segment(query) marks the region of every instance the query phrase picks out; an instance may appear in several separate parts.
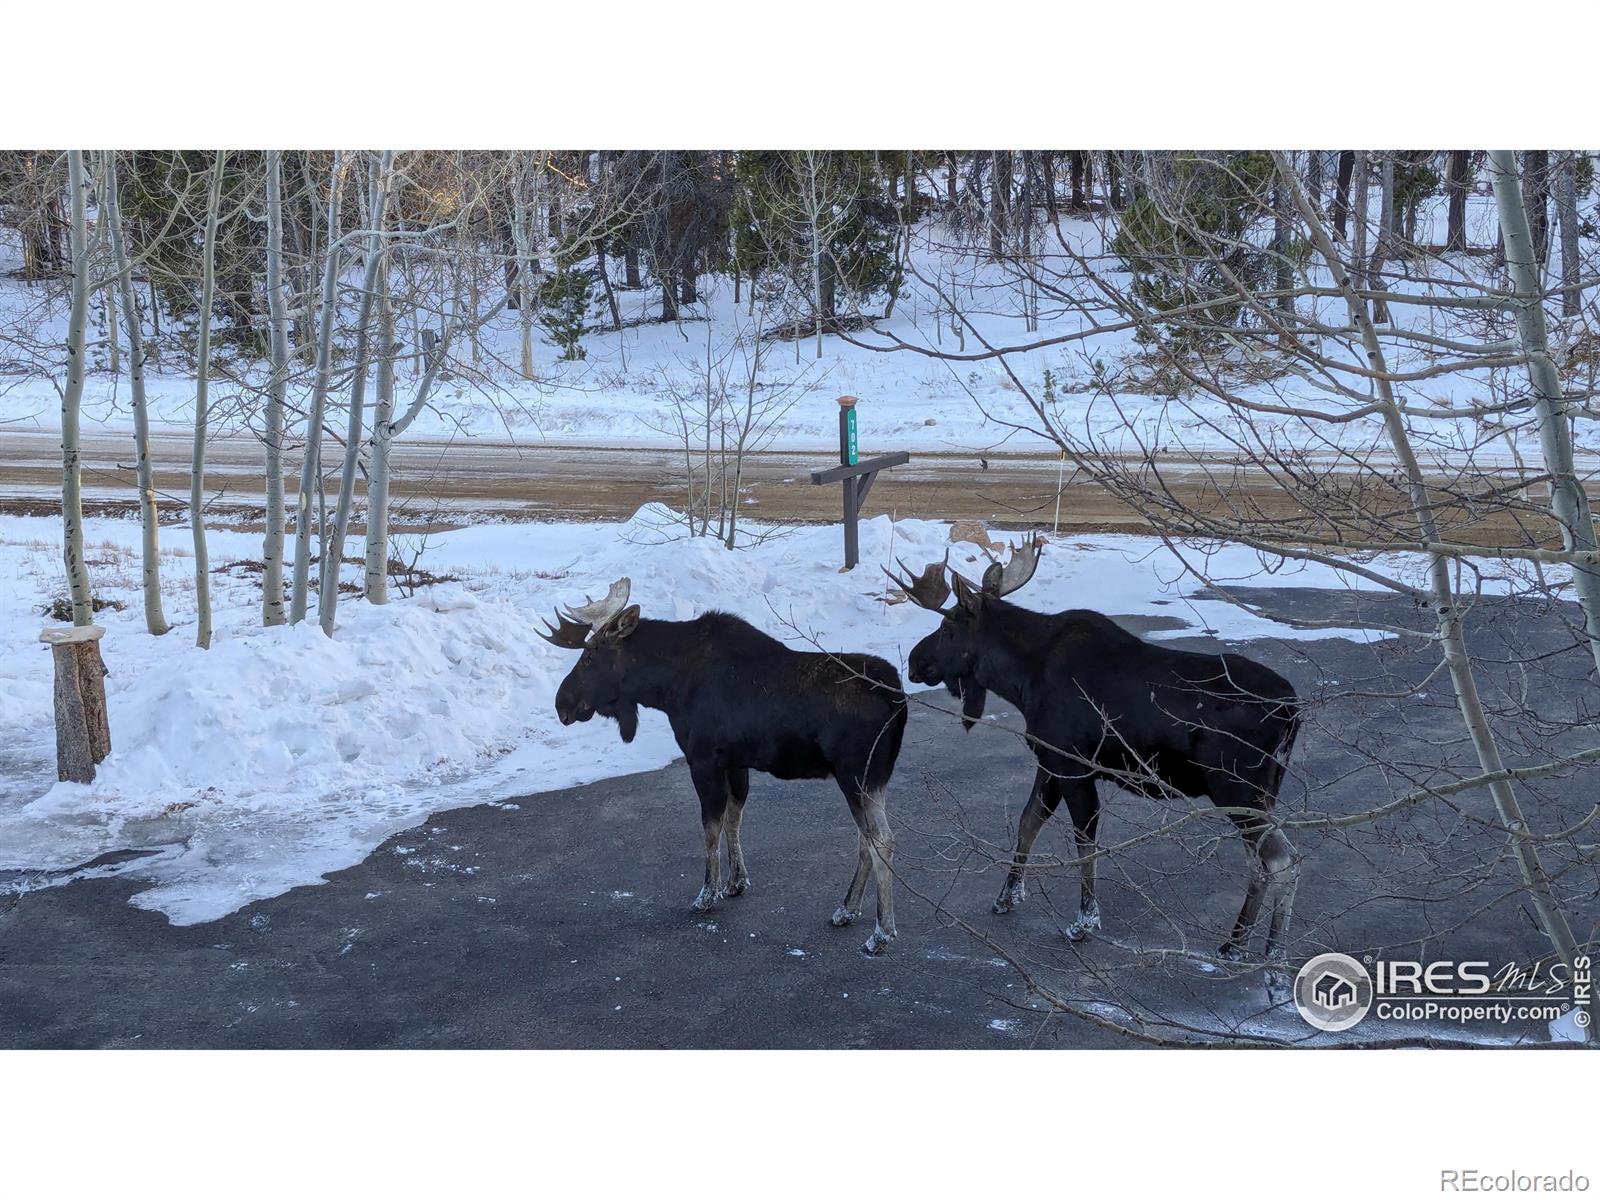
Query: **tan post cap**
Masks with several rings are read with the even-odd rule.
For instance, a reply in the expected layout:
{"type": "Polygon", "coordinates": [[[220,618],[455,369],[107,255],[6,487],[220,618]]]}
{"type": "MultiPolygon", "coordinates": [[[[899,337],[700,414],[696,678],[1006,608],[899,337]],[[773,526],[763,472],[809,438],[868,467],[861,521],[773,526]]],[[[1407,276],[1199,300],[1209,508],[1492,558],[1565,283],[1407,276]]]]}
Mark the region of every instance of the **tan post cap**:
{"type": "Polygon", "coordinates": [[[52,627],[42,630],[38,638],[41,642],[53,645],[70,644],[97,641],[102,637],[105,631],[103,627],[92,624],[85,626],[52,627]]]}
{"type": "Polygon", "coordinates": [[[853,408],[858,402],[858,398],[851,395],[844,395],[837,398],[837,402],[843,408],[853,408]]]}

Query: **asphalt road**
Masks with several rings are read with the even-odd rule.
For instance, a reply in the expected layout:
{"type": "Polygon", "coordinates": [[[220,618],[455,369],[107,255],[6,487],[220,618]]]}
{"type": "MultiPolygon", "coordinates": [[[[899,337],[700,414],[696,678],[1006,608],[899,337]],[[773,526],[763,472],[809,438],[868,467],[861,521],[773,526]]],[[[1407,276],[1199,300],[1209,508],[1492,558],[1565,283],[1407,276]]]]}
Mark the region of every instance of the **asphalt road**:
{"type": "MultiPolygon", "coordinates": [[[[362,864],[214,922],[180,929],[126,902],[139,885],[125,875],[0,897],[0,1047],[1075,1047],[1137,1044],[1032,998],[1023,972],[1074,1004],[1168,1015],[1203,1029],[1238,1028],[1301,1042],[1309,1032],[1290,1012],[1268,1013],[1259,971],[1210,970],[1200,957],[1133,958],[1133,946],[1213,950],[1239,906],[1245,867],[1243,849],[1213,816],[1174,836],[1141,837],[1175,816],[1172,807],[1110,792],[1101,843],[1114,849],[1101,869],[1104,936],[1074,947],[1056,932],[1077,899],[1065,821],[1046,827],[1031,900],[1006,917],[988,910],[1033,769],[1008,713],[964,736],[948,713],[916,703],[890,799],[898,846],[900,938],[888,956],[869,960],[858,949],[870,926],[836,930],[827,923],[853,865],[854,829],[832,783],[755,780],[744,830],[754,889],[703,916],[688,909],[700,879],[698,812],[685,766],[441,814],[379,846],[362,864]]],[[[1295,958],[1329,949],[1529,960],[1543,952],[1499,839],[1469,819],[1488,803],[1480,794],[1456,810],[1421,805],[1380,824],[1294,836],[1303,858],[1295,958]]],[[[1363,698],[1423,679],[1433,661],[1424,643],[1252,643],[1248,651],[1288,675],[1314,704],[1284,807],[1354,812],[1380,799],[1379,776],[1462,756],[1452,697],[1434,691],[1401,703],[1363,698]]],[[[1474,636],[1486,653],[1551,653],[1539,666],[1539,710],[1552,719],[1593,686],[1585,656],[1564,650],[1571,611],[1505,603],[1475,613],[1474,636]]],[[[1416,622],[1395,602],[1301,591],[1255,597],[1301,613],[1416,622]]],[[[1541,783],[1533,794],[1540,829],[1575,821],[1593,800],[1593,775],[1541,783]]],[[[1583,938],[1600,916],[1600,871],[1563,862],[1545,851],[1583,938]]],[[[1450,1036],[1450,1029],[1396,1030],[1395,1036],[1450,1036]]],[[[1517,672],[1506,670],[1493,686],[1515,689],[1517,672]]],[[[1543,1026],[1510,1031],[1542,1041],[1543,1026]]]]}

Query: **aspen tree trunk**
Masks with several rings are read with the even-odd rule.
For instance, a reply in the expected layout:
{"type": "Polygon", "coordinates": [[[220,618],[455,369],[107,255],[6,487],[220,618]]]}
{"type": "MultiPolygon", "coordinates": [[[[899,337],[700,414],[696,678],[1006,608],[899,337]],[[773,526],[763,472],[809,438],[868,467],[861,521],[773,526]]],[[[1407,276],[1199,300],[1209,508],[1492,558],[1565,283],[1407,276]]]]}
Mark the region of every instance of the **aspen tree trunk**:
{"type": "Polygon", "coordinates": [[[1352,173],[1352,202],[1350,215],[1353,222],[1350,237],[1350,262],[1359,286],[1370,288],[1371,281],[1367,274],[1368,258],[1368,219],[1370,203],[1370,161],[1366,151],[1356,151],[1354,157],[1354,165],[1352,173]]]}
{"type": "MultiPolygon", "coordinates": [[[[1504,778],[1504,764],[1480,696],[1450,580],[1448,562],[1442,554],[1429,554],[1429,576],[1439,644],[1456,694],[1458,707],[1484,773],[1500,777],[1487,785],[1542,930],[1570,973],[1578,948],[1566,918],[1558,904],[1510,780],[1504,778]]],[[[1432,501],[1389,381],[1385,352],[1368,309],[1332,240],[1309,205],[1281,154],[1273,155],[1307,225],[1313,242],[1344,298],[1353,325],[1358,329],[1383,410],[1384,423],[1407,485],[1411,507],[1425,540],[1434,544],[1440,540],[1432,501]]]]}
{"type": "Polygon", "coordinates": [[[990,258],[998,260],[1003,256],[1005,235],[1007,231],[1008,208],[1011,182],[1010,153],[1001,151],[992,151],[990,156],[991,162],[991,177],[989,217],[990,258]]]}
{"type": "Polygon", "coordinates": [[[1357,151],[1340,151],[1337,163],[1335,193],[1332,215],[1336,235],[1341,241],[1347,237],[1350,206],[1350,185],[1355,166],[1357,151]]]}
{"type": "MultiPolygon", "coordinates": [[[[1278,308],[1292,312],[1294,307],[1294,298],[1290,293],[1293,281],[1291,263],[1289,258],[1290,242],[1290,226],[1287,197],[1281,181],[1272,188],[1271,199],[1273,214],[1273,248],[1275,256],[1275,287],[1280,293],[1277,303],[1278,308]]],[[[1313,151],[1311,156],[1316,157],[1317,152],[1313,151]]]]}
{"type": "Polygon", "coordinates": [[[208,194],[203,249],[195,417],[191,470],[190,519],[193,538],[197,611],[197,646],[208,650],[211,640],[211,610],[209,592],[209,565],[203,509],[204,495],[204,468],[208,415],[211,325],[215,278],[215,249],[223,172],[227,151],[218,150],[214,161],[208,194]]]}
{"type": "Polygon", "coordinates": [[[285,623],[282,571],[284,539],[284,510],[282,452],[287,384],[290,362],[283,265],[283,218],[281,152],[272,149],[267,152],[267,289],[271,378],[264,417],[265,431],[266,508],[263,550],[263,578],[262,621],[268,627],[285,623]]]}
{"type": "MultiPolygon", "coordinates": [[[[596,249],[597,266],[596,270],[603,287],[614,331],[620,334],[622,330],[622,320],[603,242],[599,242],[596,249]]],[[[735,289],[734,305],[739,303],[738,291],[739,275],[734,273],[735,289]]]]}
{"type": "Polygon", "coordinates": [[[1576,182],[1576,151],[1562,152],[1555,173],[1555,201],[1560,234],[1562,299],[1562,316],[1575,318],[1581,311],[1581,295],[1577,285],[1580,277],[1580,236],[1576,182]]]}
{"type": "Polygon", "coordinates": [[[108,368],[114,379],[120,377],[121,365],[121,353],[118,326],[119,322],[115,282],[107,284],[103,290],[102,303],[106,319],[108,351],[108,368]]]}
{"type": "Polygon", "coordinates": [[[387,433],[393,418],[394,390],[394,324],[387,269],[380,272],[378,282],[377,312],[379,348],[373,428],[369,453],[368,509],[364,561],[364,596],[372,604],[387,604],[388,535],[387,524],[389,477],[388,455],[390,439],[387,433]]]}
{"type": "Polygon", "coordinates": [[[1524,172],[1526,180],[1524,191],[1523,205],[1530,231],[1530,238],[1537,261],[1541,266],[1546,262],[1548,246],[1549,151],[1529,150],[1524,153],[1524,172]]]}
{"type": "Polygon", "coordinates": [[[516,294],[520,332],[520,373],[524,379],[531,380],[535,377],[534,356],[535,350],[533,282],[536,270],[533,242],[534,217],[530,213],[530,200],[528,194],[530,170],[520,154],[517,168],[512,181],[513,218],[512,231],[517,260],[517,287],[516,294]]]}
{"type": "Polygon", "coordinates": [[[1454,150],[1448,152],[1446,186],[1448,193],[1448,208],[1446,250],[1459,252],[1466,249],[1466,203],[1471,184],[1470,151],[1454,150]]]}
{"type": "MultiPolygon", "coordinates": [[[[121,375],[121,352],[117,304],[117,283],[114,276],[105,281],[100,291],[100,300],[105,323],[108,370],[115,381],[121,375]]],[[[106,151],[101,153],[95,161],[97,171],[94,182],[100,219],[104,220],[107,208],[106,195],[108,190],[110,162],[113,152],[106,151]]],[[[104,246],[104,236],[97,230],[97,242],[104,246]]]]}
{"type": "MultiPolygon", "coordinates": [[[[311,154],[300,154],[303,204],[295,206],[305,212],[305,245],[302,253],[297,247],[296,254],[300,261],[301,283],[297,311],[302,315],[297,318],[296,345],[307,368],[315,369],[317,349],[315,306],[312,299],[316,282],[316,265],[319,255],[319,219],[322,209],[316,201],[318,185],[312,174],[313,163],[311,154]]],[[[327,238],[330,243],[336,237],[336,233],[327,238]]]]}
{"type": "MultiPolygon", "coordinates": [[[[386,603],[387,537],[387,507],[390,482],[389,450],[393,440],[401,436],[426,406],[437,379],[444,369],[448,351],[464,319],[458,307],[446,326],[406,411],[393,419],[393,387],[392,366],[386,354],[380,358],[378,376],[378,407],[372,431],[371,472],[368,495],[369,509],[364,567],[368,598],[375,603],[386,603]]],[[[387,324],[387,331],[380,327],[380,340],[387,342],[392,336],[392,317],[389,313],[389,300],[386,292],[380,296],[379,321],[387,324]]],[[[507,304],[504,297],[485,313],[465,318],[479,325],[492,321],[507,304]]]]}
{"type": "MultiPolygon", "coordinates": [[[[759,383],[762,352],[762,329],[759,324],[751,333],[751,353],[746,380],[746,405],[737,440],[730,501],[728,505],[728,521],[725,545],[730,551],[735,548],[744,463],[747,446],[754,425],[756,389],[759,383]]],[[[908,187],[912,186],[910,168],[910,153],[907,151],[907,173],[908,187]]]]}
{"type": "MultiPolygon", "coordinates": [[[[1380,218],[1372,258],[1368,265],[1366,276],[1368,289],[1379,290],[1384,286],[1382,274],[1388,259],[1396,250],[1396,229],[1394,160],[1392,155],[1384,154],[1380,167],[1380,218]]],[[[1386,303],[1380,298],[1372,304],[1373,320],[1387,324],[1390,318],[1386,303]]]]}
{"type": "Polygon", "coordinates": [[[104,219],[109,235],[129,347],[130,403],[133,419],[141,529],[142,590],[147,632],[160,636],[171,628],[164,616],[160,586],[158,532],[145,385],[145,354],[140,309],[123,231],[119,189],[114,152],[107,152],[104,219]]]}
{"type": "Polygon", "coordinates": [[[92,602],[83,545],[80,446],[79,434],[81,401],[85,374],[86,330],[88,314],[90,257],[88,248],[86,187],[82,150],[68,150],[70,203],[71,295],[68,329],[66,381],[61,393],[63,488],[63,556],[75,627],[92,624],[92,602]]]}
{"type": "Polygon", "coordinates": [[[383,230],[395,151],[386,150],[372,168],[367,209],[370,226],[356,326],[355,357],[344,458],[332,535],[324,543],[320,574],[319,619],[325,634],[332,637],[339,593],[338,583],[358,470],[364,418],[366,376],[369,362],[371,320],[379,275],[388,269],[383,230]]]}
{"type": "MultiPolygon", "coordinates": [[[[1512,151],[1490,151],[1489,158],[1508,272],[1517,297],[1515,310],[1518,332],[1533,390],[1545,466],[1551,480],[1550,511],[1561,528],[1563,544],[1568,551],[1596,551],[1597,543],[1588,497],[1576,473],[1567,404],[1556,368],[1549,354],[1540,268],[1512,151]]],[[[1573,583],[1585,617],[1586,631],[1596,663],[1600,670],[1600,570],[1591,563],[1572,564],[1573,583]]]]}
{"type": "Polygon", "coordinates": [[[816,358],[820,360],[823,356],[823,301],[822,262],[820,198],[818,188],[818,166],[815,152],[806,152],[807,206],[811,236],[810,241],[814,311],[815,315],[815,340],[816,358]]]}
{"type": "Polygon", "coordinates": [[[315,379],[311,406],[307,419],[301,473],[297,490],[295,556],[293,567],[290,621],[295,624],[306,617],[311,553],[312,497],[319,478],[321,434],[332,367],[339,267],[338,235],[340,199],[344,177],[343,151],[335,151],[329,190],[326,249],[321,296],[322,309],[317,334],[315,379]]]}

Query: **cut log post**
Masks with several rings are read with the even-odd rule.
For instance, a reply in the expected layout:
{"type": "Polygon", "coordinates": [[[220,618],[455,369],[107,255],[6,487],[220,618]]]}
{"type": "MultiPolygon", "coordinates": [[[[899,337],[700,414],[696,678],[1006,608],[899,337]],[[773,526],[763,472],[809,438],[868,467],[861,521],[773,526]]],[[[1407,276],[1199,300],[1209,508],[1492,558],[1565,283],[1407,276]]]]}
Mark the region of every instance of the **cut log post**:
{"type": "Polygon", "coordinates": [[[104,682],[105,669],[98,644],[105,630],[100,626],[85,626],[48,628],[40,633],[40,641],[52,646],[55,677],[54,699],[59,780],[80,783],[93,782],[96,764],[108,757],[111,747],[104,682]]]}

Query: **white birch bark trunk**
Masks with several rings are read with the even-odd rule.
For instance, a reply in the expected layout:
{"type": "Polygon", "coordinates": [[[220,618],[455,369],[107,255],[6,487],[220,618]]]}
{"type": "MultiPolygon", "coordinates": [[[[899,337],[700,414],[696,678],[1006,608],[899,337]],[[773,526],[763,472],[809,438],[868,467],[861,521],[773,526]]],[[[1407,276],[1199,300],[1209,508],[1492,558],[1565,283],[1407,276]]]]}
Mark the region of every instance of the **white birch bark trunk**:
{"type": "Polygon", "coordinates": [[[283,264],[283,221],[281,152],[272,149],[267,152],[267,289],[271,377],[264,418],[266,515],[263,548],[262,619],[265,627],[285,624],[283,590],[284,505],[282,454],[287,386],[290,364],[283,264]]]}
{"type": "MultiPolygon", "coordinates": [[[[1504,764],[1479,693],[1449,575],[1448,562],[1442,554],[1429,555],[1429,577],[1441,651],[1457,697],[1458,707],[1483,772],[1500,777],[1487,786],[1543,932],[1570,972],[1577,954],[1577,946],[1565,915],[1558,904],[1510,780],[1504,777],[1504,764]]],[[[1383,409],[1385,427],[1407,483],[1411,506],[1426,542],[1440,541],[1432,501],[1389,381],[1385,354],[1368,309],[1326,229],[1310,205],[1281,152],[1274,155],[1280,173],[1308,227],[1311,239],[1343,296],[1353,324],[1359,332],[1383,409]]]]}
{"type": "Polygon", "coordinates": [[[338,583],[351,510],[363,431],[366,379],[369,361],[371,320],[379,275],[388,265],[384,249],[383,228],[395,151],[385,150],[371,172],[367,210],[370,232],[367,242],[361,294],[356,325],[355,360],[344,458],[332,536],[326,540],[321,568],[322,587],[319,592],[319,619],[324,632],[332,637],[339,593],[338,583]]]}
{"type": "Polygon", "coordinates": [[[203,247],[195,415],[191,468],[190,519],[193,541],[197,614],[197,646],[207,650],[211,644],[212,619],[209,589],[209,562],[204,519],[204,468],[208,423],[211,326],[215,281],[215,251],[223,174],[227,151],[218,150],[214,161],[208,193],[203,247]]]}
{"type": "Polygon", "coordinates": [[[92,602],[83,545],[80,446],[79,433],[81,402],[85,373],[86,333],[90,290],[89,281],[90,261],[87,232],[87,183],[81,150],[68,151],[70,202],[70,240],[72,267],[65,384],[61,392],[61,408],[63,483],[63,557],[75,627],[92,624],[92,602]]]}
{"type": "Polygon", "coordinates": [[[344,179],[343,151],[336,151],[331,174],[328,207],[326,250],[321,292],[321,311],[317,335],[315,376],[311,406],[308,414],[300,478],[297,490],[295,543],[290,614],[291,623],[297,623],[305,618],[308,605],[309,568],[311,556],[312,497],[319,477],[321,433],[332,367],[340,254],[338,242],[340,196],[344,179]]]}
{"type": "MultiPolygon", "coordinates": [[[[1570,420],[1560,378],[1549,351],[1543,300],[1542,278],[1512,151],[1490,151],[1489,160],[1508,272],[1516,299],[1515,314],[1520,344],[1528,359],[1527,368],[1532,386],[1546,471],[1550,477],[1551,512],[1560,527],[1564,547],[1570,551],[1596,551],[1597,541],[1588,496],[1575,470],[1570,420]]],[[[1572,574],[1595,664],[1600,670],[1600,571],[1591,563],[1573,563],[1572,574]]]]}
{"type": "Polygon", "coordinates": [[[119,189],[114,152],[107,152],[106,184],[103,207],[121,299],[121,308],[129,345],[130,400],[134,429],[136,472],[140,510],[143,608],[148,633],[160,636],[171,628],[164,615],[160,586],[158,518],[155,500],[145,385],[145,351],[140,310],[122,226],[119,189]]]}

